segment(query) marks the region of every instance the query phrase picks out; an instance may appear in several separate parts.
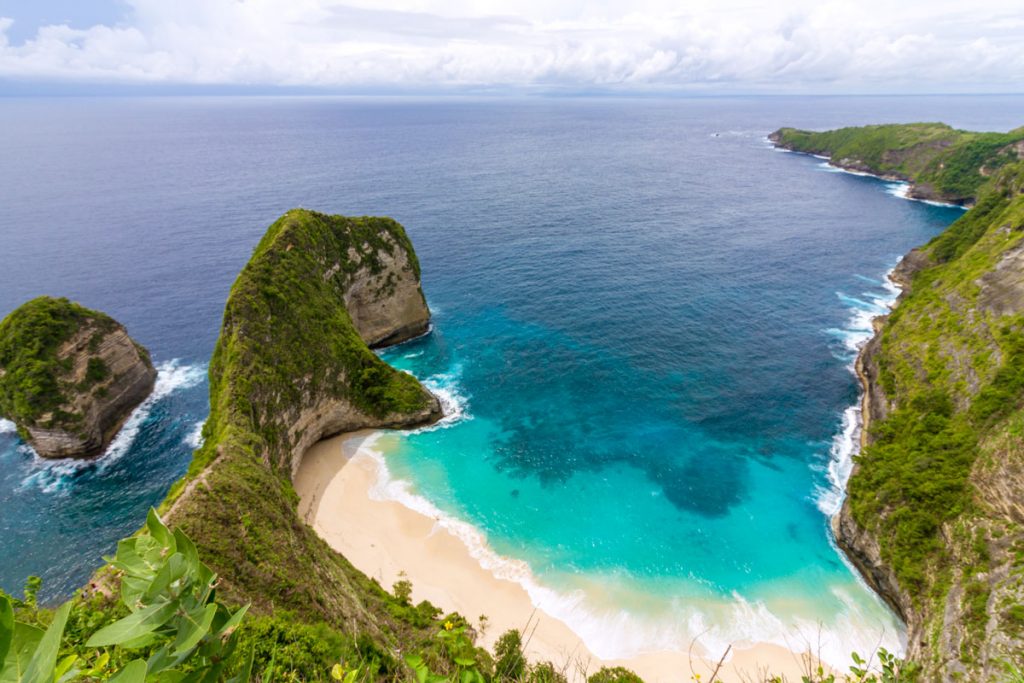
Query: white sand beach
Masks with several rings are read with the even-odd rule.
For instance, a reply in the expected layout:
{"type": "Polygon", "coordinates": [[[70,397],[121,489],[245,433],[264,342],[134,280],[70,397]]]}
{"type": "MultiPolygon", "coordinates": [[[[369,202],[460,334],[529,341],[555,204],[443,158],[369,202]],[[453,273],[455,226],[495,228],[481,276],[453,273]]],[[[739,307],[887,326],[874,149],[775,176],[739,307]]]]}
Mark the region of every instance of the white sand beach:
{"type": "MultiPolygon", "coordinates": [[[[374,453],[381,445],[374,444],[376,433],[368,431],[344,435],[323,441],[308,451],[294,481],[301,499],[300,514],[332,546],[362,571],[390,589],[403,571],[413,586],[413,601],[428,600],[446,611],[457,611],[475,623],[480,615],[488,616],[488,625],[481,644],[489,648],[504,631],[514,627],[525,633],[527,656],[534,661],[550,660],[565,671],[571,680],[579,680],[603,666],[625,666],[635,671],[649,683],[692,680],[695,673],[707,681],[718,663],[690,655],[685,644],[678,651],[644,653],[624,660],[601,660],[592,654],[581,639],[566,624],[536,608],[526,590],[519,583],[495,577],[472,556],[464,542],[430,518],[394,500],[375,500],[370,494],[380,474],[379,456],[374,453]]],[[[759,681],[767,671],[796,682],[807,666],[807,656],[769,643],[731,650],[719,674],[721,681],[759,681]]]]}

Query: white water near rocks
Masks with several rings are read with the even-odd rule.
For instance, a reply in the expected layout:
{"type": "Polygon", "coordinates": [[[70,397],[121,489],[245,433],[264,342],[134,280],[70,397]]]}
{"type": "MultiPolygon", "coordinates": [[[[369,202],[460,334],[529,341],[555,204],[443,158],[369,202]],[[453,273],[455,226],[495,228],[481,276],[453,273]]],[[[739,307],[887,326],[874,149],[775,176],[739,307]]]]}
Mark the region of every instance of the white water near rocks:
{"type": "Polygon", "coordinates": [[[45,493],[67,494],[72,487],[75,480],[82,472],[88,470],[101,474],[123,457],[131,448],[155,405],[176,391],[194,386],[204,379],[206,372],[206,365],[185,365],[174,359],[159,364],[157,368],[158,374],[152,392],[132,413],[101,456],[90,460],[72,459],[49,459],[38,457],[26,443],[19,447],[33,453],[32,472],[22,480],[21,487],[34,487],[45,493]]]}

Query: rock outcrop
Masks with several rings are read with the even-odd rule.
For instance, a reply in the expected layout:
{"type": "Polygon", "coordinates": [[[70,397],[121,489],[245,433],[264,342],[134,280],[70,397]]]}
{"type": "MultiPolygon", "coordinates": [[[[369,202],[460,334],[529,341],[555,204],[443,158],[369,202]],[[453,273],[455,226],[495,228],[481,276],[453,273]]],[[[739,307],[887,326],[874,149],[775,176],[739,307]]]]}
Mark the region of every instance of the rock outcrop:
{"type": "Polygon", "coordinates": [[[87,309],[65,299],[42,297],[28,302],[10,314],[0,325],[0,411],[17,425],[19,432],[40,456],[47,458],[87,458],[101,455],[132,412],[152,391],[157,374],[146,350],[129,337],[124,327],[104,314],[87,309]]]}
{"type": "Polygon", "coordinates": [[[369,347],[378,348],[398,344],[426,333],[429,328],[430,314],[416,272],[409,260],[415,256],[403,248],[395,248],[391,252],[381,251],[377,258],[377,263],[371,267],[362,267],[362,254],[352,248],[347,256],[355,270],[345,287],[344,303],[360,336],[369,347]]]}
{"type": "Polygon", "coordinates": [[[392,615],[380,607],[381,591],[328,546],[299,517],[291,479],[308,448],[323,438],[359,429],[413,427],[434,422],[443,415],[439,401],[412,376],[384,363],[369,347],[404,341],[428,331],[429,312],[421,290],[419,262],[402,226],[388,218],[332,216],[305,210],[290,210],[269,228],[231,289],[209,372],[211,413],[205,425],[203,446],[196,452],[188,476],[173,488],[163,508],[167,519],[180,526],[195,540],[204,559],[222,577],[221,591],[260,612],[282,609],[293,611],[298,621],[324,622],[383,644],[394,627],[392,615]]]}

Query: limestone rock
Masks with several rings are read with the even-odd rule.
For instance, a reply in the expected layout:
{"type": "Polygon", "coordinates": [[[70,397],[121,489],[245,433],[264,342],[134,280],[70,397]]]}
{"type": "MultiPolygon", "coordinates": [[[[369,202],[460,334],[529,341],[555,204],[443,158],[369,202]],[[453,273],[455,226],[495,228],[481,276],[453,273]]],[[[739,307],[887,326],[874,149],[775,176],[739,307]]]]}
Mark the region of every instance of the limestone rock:
{"type": "Polygon", "coordinates": [[[40,456],[47,458],[87,458],[101,455],[132,412],[152,391],[157,373],[146,350],[129,337],[124,327],[104,314],[87,309],[65,299],[41,297],[28,302],[10,314],[0,325],[0,411],[17,425],[20,432],[40,456]]]}

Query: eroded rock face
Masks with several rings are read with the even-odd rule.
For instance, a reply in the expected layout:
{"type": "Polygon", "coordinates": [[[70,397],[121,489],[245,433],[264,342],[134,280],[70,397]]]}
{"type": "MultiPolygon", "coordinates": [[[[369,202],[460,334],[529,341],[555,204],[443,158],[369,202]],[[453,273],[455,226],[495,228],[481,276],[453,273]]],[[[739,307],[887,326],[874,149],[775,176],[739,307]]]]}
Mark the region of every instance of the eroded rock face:
{"type": "Polygon", "coordinates": [[[85,392],[72,395],[65,411],[84,417],[80,430],[51,429],[41,426],[26,425],[31,444],[40,456],[50,458],[86,458],[101,455],[132,412],[152,391],[157,374],[147,354],[140,349],[119,324],[114,330],[104,335],[94,352],[88,349],[93,330],[85,328],[62,347],[60,355],[72,362],[71,378],[77,383],[85,381],[90,359],[99,358],[107,368],[108,377],[85,392]]]}
{"type": "Polygon", "coordinates": [[[0,369],[4,406],[21,433],[40,456],[47,458],[89,458],[102,454],[132,412],[152,391],[157,374],[146,350],[130,338],[123,326],[101,313],[84,308],[66,300],[43,297],[29,302],[11,314],[4,322],[2,332],[7,353],[0,369]]]}
{"type": "MultiPolygon", "coordinates": [[[[987,272],[976,281],[979,288],[979,303],[983,309],[997,316],[1016,315],[1024,311],[1024,244],[1020,244],[1006,251],[994,269],[987,272]]],[[[1008,233],[1020,229],[1008,224],[999,229],[1008,233]]]]}
{"type": "MultiPolygon", "coordinates": [[[[344,303],[360,336],[372,348],[385,347],[403,342],[426,333],[429,328],[430,313],[423,295],[418,277],[410,262],[409,253],[396,244],[392,252],[380,251],[376,254],[376,268],[359,268],[349,280],[344,296],[344,303]]],[[[348,254],[349,263],[361,264],[362,256],[357,250],[351,249],[348,254]]]]}

